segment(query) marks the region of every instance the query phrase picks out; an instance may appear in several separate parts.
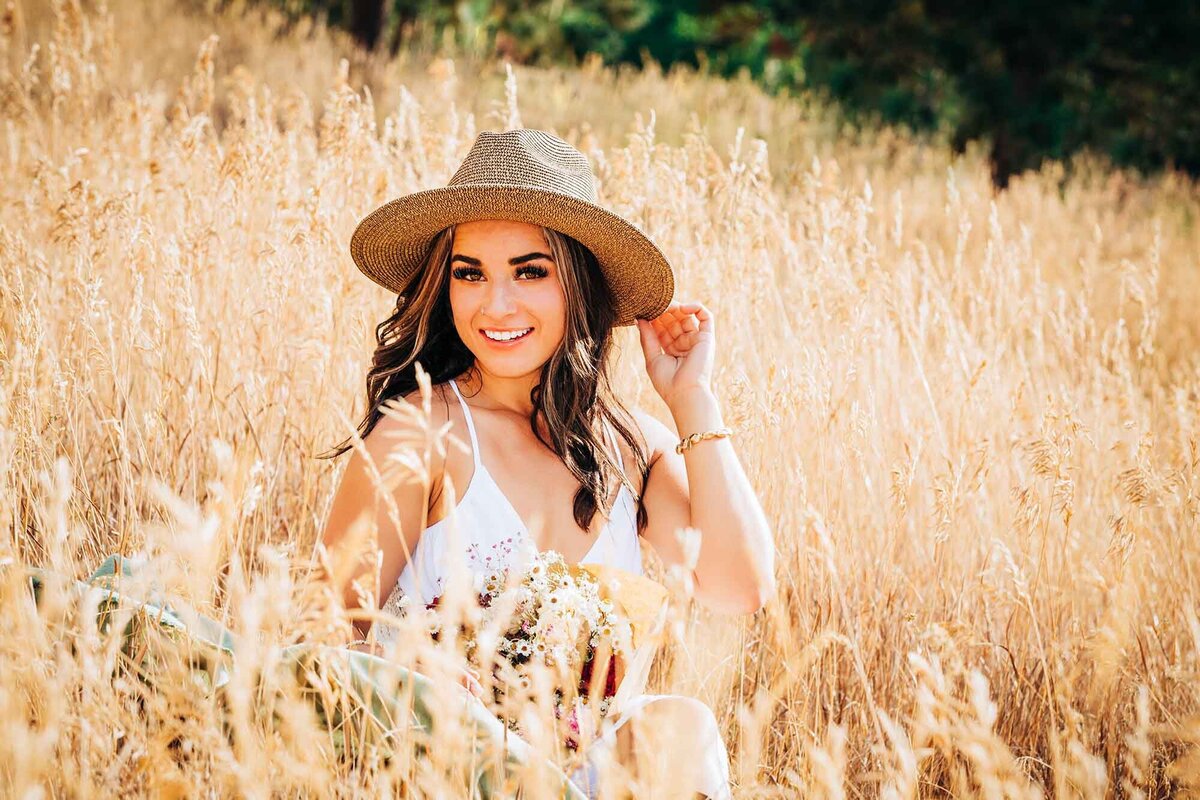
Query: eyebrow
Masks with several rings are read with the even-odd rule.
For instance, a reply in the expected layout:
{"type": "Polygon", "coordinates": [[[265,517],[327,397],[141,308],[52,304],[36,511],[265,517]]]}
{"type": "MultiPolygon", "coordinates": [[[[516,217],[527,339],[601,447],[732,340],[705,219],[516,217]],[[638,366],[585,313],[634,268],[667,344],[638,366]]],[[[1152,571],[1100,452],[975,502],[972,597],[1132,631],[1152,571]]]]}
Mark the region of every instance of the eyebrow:
{"type": "MultiPolygon", "coordinates": [[[[508,263],[514,266],[522,264],[535,259],[542,258],[553,261],[552,257],[542,252],[532,252],[527,254],[508,259],[508,263]]],[[[482,266],[482,261],[478,259],[457,253],[451,257],[451,262],[458,261],[462,261],[475,266],[482,266]]]]}

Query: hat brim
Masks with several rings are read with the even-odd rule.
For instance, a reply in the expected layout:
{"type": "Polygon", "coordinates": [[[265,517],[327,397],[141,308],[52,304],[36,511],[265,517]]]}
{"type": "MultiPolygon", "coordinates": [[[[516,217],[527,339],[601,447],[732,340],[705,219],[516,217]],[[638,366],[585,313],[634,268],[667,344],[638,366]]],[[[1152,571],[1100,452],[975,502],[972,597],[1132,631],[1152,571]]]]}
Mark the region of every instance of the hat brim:
{"type": "Polygon", "coordinates": [[[572,237],[588,248],[595,256],[616,301],[617,326],[632,325],[635,319],[653,319],[665,311],[674,294],[674,277],[671,265],[655,243],[634,224],[598,205],[562,193],[503,184],[474,184],[422,190],[387,202],[362,219],[351,236],[350,251],[355,264],[370,280],[395,293],[400,293],[414,272],[421,268],[435,234],[455,223],[485,219],[505,219],[543,225],[572,237]]]}

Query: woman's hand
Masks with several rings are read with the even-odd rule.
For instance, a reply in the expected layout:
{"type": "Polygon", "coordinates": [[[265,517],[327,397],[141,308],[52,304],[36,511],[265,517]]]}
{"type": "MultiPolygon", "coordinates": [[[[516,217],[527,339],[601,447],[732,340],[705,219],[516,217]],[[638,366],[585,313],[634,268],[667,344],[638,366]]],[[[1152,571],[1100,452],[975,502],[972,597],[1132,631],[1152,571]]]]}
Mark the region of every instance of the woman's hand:
{"type": "Polygon", "coordinates": [[[468,667],[463,669],[460,676],[459,681],[469,692],[479,698],[483,697],[483,687],[479,680],[479,674],[477,670],[468,667]]]}
{"type": "Polygon", "coordinates": [[[695,390],[711,393],[711,380],[715,355],[715,326],[712,314],[703,304],[672,302],[662,314],[653,320],[636,319],[648,374],[654,388],[670,408],[680,398],[695,390]]]}

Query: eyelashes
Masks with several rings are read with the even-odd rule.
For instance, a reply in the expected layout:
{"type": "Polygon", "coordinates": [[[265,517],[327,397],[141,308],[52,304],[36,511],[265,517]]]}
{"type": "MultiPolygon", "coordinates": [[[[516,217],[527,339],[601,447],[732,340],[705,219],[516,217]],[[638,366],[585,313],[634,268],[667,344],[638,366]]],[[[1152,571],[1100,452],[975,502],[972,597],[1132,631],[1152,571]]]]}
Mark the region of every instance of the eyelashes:
{"type": "Polygon", "coordinates": [[[533,278],[545,278],[549,273],[547,269],[543,267],[535,265],[525,265],[518,269],[516,274],[519,276],[526,274],[533,278]]]}
{"type": "MultiPolygon", "coordinates": [[[[456,267],[450,272],[455,279],[471,282],[478,282],[483,278],[482,271],[476,267],[456,267]]],[[[536,265],[523,265],[516,270],[516,275],[530,280],[548,277],[549,272],[546,268],[536,265]]]]}

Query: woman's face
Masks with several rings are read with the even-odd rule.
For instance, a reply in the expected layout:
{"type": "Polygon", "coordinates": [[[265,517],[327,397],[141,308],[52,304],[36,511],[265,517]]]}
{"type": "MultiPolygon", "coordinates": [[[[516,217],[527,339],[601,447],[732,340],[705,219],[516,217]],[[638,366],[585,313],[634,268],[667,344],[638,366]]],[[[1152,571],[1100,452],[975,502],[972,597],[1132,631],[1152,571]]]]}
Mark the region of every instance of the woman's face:
{"type": "Polygon", "coordinates": [[[451,251],[449,297],[456,330],[483,370],[498,377],[523,377],[540,369],[558,347],[565,333],[566,301],[556,262],[552,260],[547,242],[539,225],[503,220],[478,220],[457,224],[451,251]]]}

